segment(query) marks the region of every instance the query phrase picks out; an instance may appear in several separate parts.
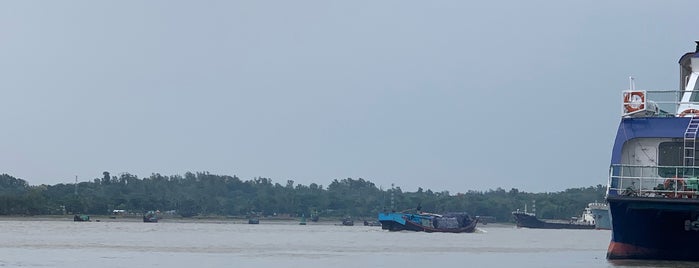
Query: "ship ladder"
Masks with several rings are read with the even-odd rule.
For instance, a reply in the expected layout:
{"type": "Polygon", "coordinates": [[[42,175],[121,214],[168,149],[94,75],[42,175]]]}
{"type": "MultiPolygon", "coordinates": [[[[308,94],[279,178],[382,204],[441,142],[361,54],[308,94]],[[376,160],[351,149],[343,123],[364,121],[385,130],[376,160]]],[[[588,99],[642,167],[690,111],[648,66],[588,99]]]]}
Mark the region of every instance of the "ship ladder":
{"type": "MultiPolygon", "coordinates": [[[[695,154],[696,144],[697,132],[699,132],[699,117],[691,117],[691,118],[684,134],[684,165],[688,167],[695,167],[695,154]]],[[[692,169],[687,170],[689,174],[684,174],[694,177],[694,168],[690,168],[692,169]]]]}

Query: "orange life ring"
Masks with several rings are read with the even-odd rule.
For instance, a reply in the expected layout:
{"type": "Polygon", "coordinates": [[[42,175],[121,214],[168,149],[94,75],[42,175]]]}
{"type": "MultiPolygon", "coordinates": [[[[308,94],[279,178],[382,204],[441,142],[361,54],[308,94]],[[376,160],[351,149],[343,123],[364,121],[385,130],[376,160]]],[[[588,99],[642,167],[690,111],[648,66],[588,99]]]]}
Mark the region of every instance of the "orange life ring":
{"type": "Polygon", "coordinates": [[[643,92],[639,91],[631,91],[633,92],[628,92],[624,93],[624,108],[626,113],[630,113],[645,109],[645,97],[643,92]],[[640,103],[636,103],[639,101],[640,99],[640,103]]]}
{"type": "Polygon", "coordinates": [[[692,115],[692,117],[699,116],[699,109],[687,109],[683,111],[677,116],[679,117],[683,117],[687,115],[692,115]]]}

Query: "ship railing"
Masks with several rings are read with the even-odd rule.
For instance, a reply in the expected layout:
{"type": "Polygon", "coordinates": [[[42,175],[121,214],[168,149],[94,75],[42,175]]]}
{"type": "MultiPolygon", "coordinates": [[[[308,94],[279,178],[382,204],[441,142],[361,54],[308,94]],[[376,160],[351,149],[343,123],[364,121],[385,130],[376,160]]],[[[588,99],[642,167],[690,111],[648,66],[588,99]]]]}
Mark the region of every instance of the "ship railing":
{"type": "MultiPolygon", "coordinates": [[[[645,98],[646,102],[654,104],[649,106],[658,106],[658,113],[646,113],[646,117],[671,117],[675,116],[680,107],[684,107],[690,105],[694,105],[699,106],[699,102],[694,101],[686,102],[681,101],[684,94],[690,92],[699,91],[699,90],[645,90],[645,98]]],[[[622,101],[622,114],[623,112],[623,106],[630,103],[622,101]]]]}
{"type": "Polygon", "coordinates": [[[631,165],[611,165],[610,170],[607,188],[607,196],[647,197],[648,198],[695,198],[699,199],[699,167],[679,166],[653,166],[631,165]]]}

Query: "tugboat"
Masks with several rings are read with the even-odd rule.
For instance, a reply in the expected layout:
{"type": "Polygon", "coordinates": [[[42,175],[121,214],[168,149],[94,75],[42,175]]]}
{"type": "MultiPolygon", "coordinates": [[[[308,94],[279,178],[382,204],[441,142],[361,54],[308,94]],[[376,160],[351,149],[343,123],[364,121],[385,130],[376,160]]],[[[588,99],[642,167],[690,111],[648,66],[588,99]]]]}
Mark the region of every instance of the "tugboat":
{"type": "Polygon", "coordinates": [[[666,260],[699,261],[699,163],[697,137],[699,130],[699,40],[695,51],[684,54],[679,60],[680,76],[678,90],[635,90],[634,79],[630,77],[630,89],[622,93],[622,114],[612,151],[606,197],[612,220],[612,235],[607,254],[607,259],[643,259],[666,260]]]}

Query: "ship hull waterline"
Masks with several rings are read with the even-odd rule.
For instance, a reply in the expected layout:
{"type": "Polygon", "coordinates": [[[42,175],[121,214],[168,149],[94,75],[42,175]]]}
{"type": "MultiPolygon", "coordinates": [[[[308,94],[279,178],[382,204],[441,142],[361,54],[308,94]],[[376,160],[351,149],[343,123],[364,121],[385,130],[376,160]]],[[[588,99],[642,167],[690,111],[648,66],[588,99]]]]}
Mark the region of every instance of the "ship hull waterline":
{"type": "Polygon", "coordinates": [[[607,254],[607,259],[642,259],[665,260],[680,260],[699,261],[699,199],[655,199],[612,196],[607,197],[612,218],[612,237],[607,254]]]}

